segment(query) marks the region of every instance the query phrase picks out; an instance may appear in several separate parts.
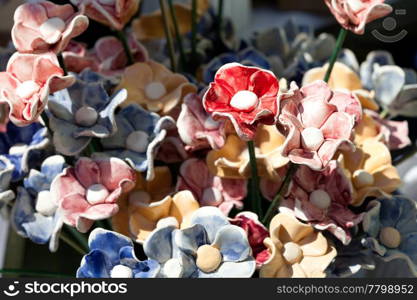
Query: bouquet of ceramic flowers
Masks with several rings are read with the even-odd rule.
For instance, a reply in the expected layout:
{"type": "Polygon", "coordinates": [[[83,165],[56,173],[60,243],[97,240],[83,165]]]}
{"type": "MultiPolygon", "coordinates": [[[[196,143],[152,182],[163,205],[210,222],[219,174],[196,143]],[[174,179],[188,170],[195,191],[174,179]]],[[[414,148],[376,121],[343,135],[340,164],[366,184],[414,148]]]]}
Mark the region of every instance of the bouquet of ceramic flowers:
{"type": "MultiPolygon", "coordinates": [[[[405,264],[406,276],[417,276],[417,210],[415,201],[394,193],[402,183],[389,151],[411,146],[407,122],[391,120],[400,116],[417,117],[417,74],[396,66],[390,52],[373,51],[361,65],[351,50],[341,47],[348,32],[363,34],[367,23],[389,14],[393,9],[382,0],[323,0],[342,27],[338,39],[328,34],[315,35],[291,22],[284,27],[258,32],[248,42],[238,39],[229,20],[223,17],[221,0],[215,10],[208,1],[193,0],[188,4],[179,4],[169,0],[160,0],[160,10],[149,14],[142,14],[139,0],[71,0],[68,4],[58,5],[48,1],[34,1],[21,5],[15,12],[11,35],[15,50],[3,49],[1,62],[8,61],[0,75],[1,127],[0,206],[18,234],[38,244],[49,244],[49,251],[57,251],[60,240],[67,243],[83,256],[76,276],[81,278],[218,277],[327,277],[366,276],[367,270],[379,270],[379,274],[390,276],[388,266],[395,261],[405,264]],[[74,40],[96,21],[112,29],[112,35],[99,38],[92,48],[74,40]]],[[[399,161],[411,156],[409,151],[399,161]]]]}

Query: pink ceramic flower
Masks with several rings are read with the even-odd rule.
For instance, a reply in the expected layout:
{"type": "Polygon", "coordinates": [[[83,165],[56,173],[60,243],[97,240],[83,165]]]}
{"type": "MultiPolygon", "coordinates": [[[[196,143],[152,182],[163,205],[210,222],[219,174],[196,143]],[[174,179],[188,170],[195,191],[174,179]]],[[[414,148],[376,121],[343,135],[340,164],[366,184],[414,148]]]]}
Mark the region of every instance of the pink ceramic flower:
{"type": "Polygon", "coordinates": [[[225,65],[218,70],[212,83],[203,98],[203,105],[207,112],[211,114],[214,119],[229,119],[233,124],[240,138],[246,140],[251,140],[255,137],[256,129],[259,124],[272,125],[276,122],[276,118],[279,109],[278,104],[278,98],[279,84],[277,79],[272,72],[253,67],[249,67],[236,63],[231,63],[225,65]]]}
{"type": "Polygon", "coordinates": [[[326,4],[341,26],[348,30],[352,31],[357,34],[364,34],[366,24],[380,18],[384,17],[392,12],[392,8],[389,4],[384,4],[385,0],[324,0],[326,4]]]}
{"type": "Polygon", "coordinates": [[[87,29],[89,21],[87,17],[75,12],[73,8],[70,4],[62,5],[57,5],[48,1],[42,1],[34,3],[27,3],[20,6],[16,9],[14,17],[14,25],[12,31],[12,37],[14,45],[19,52],[28,53],[41,53],[51,51],[58,53],[65,49],[71,39],[81,34],[87,29]]]}
{"type": "Polygon", "coordinates": [[[56,56],[52,53],[48,53],[40,55],[15,53],[9,60],[6,71],[0,73],[0,101],[8,103],[10,109],[9,116],[10,120],[15,124],[19,126],[25,126],[36,121],[46,105],[49,94],[66,88],[70,86],[75,82],[75,78],[71,76],[64,76],[64,72],[60,67],[56,56]]]}
{"type": "Polygon", "coordinates": [[[100,220],[108,218],[117,213],[119,208],[117,202],[118,198],[124,193],[133,189],[135,185],[136,177],[134,170],[121,160],[116,158],[100,159],[93,160],[89,158],[80,158],[74,167],[67,168],[59,175],[54,180],[51,185],[51,192],[55,199],[65,223],[76,228],[81,232],[87,232],[96,220],[100,220]]]}
{"type": "Polygon", "coordinates": [[[247,181],[239,179],[226,179],[215,176],[212,175],[204,161],[193,158],[188,160],[183,163],[180,169],[180,174],[177,185],[177,191],[186,190],[191,191],[199,202],[201,206],[216,206],[227,216],[232,208],[234,206],[240,210],[243,206],[242,198],[245,198],[247,193],[247,181]]]}
{"type": "Polygon", "coordinates": [[[333,157],[336,151],[343,146],[348,145],[353,146],[350,140],[355,123],[355,119],[361,118],[361,108],[359,100],[352,93],[348,93],[330,90],[326,83],[322,81],[317,81],[300,89],[293,85],[291,92],[283,96],[282,101],[282,112],[279,118],[280,122],[286,127],[287,138],[284,145],[283,155],[288,157],[293,163],[306,165],[315,170],[320,170],[326,167],[329,162],[333,157]]]}
{"type": "Polygon", "coordinates": [[[62,53],[67,70],[71,72],[80,73],[84,70],[88,68],[96,72],[98,71],[98,67],[96,59],[90,55],[85,44],[73,41],[71,41],[62,53]]]}
{"type": "Polygon", "coordinates": [[[125,26],[135,14],[139,6],[140,0],[71,0],[71,3],[79,7],[81,11],[85,12],[87,16],[96,21],[102,23],[111,27],[117,30],[122,30],[125,26]]]}

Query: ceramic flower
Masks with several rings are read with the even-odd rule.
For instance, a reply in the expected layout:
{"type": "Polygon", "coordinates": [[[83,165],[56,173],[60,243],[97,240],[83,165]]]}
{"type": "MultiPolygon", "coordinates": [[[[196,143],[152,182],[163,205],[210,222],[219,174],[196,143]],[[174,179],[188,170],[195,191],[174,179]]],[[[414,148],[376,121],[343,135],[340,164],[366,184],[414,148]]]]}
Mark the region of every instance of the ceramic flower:
{"type": "Polygon", "coordinates": [[[353,145],[350,140],[355,123],[355,120],[359,121],[362,113],[359,101],[353,94],[337,91],[332,91],[324,81],[317,81],[300,89],[293,85],[292,90],[282,98],[282,112],[279,118],[280,122],[287,128],[287,138],[283,147],[283,155],[288,157],[293,163],[305,165],[315,170],[321,170],[326,167],[336,152],[340,148],[352,148],[353,145]]]}
{"type": "Polygon", "coordinates": [[[143,63],[137,63],[126,68],[120,84],[116,89],[127,89],[128,93],[128,98],[124,106],[134,103],[140,104],[145,108],[153,112],[157,112],[163,114],[168,114],[178,105],[187,94],[196,92],[196,88],[182,75],[174,73],[169,70],[164,66],[151,60],[143,63]]]}
{"type": "Polygon", "coordinates": [[[225,65],[218,70],[214,80],[205,94],[203,98],[203,104],[206,110],[215,120],[220,119],[227,119],[231,121],[240,138],[246,140],[254,140],[257,128],[259,124],[271,125],[275,124],[278,111],[278,96],[279,85],[278,81],[272,72],[253,67],[248,67],[235,63],[230,63],[225,65]]]}
{"type": "Polygon", "coordinates": [[[368,206],[368,212],[364,220],[363,225],[364,231],[370,236],[367,239],[366,244],[381,257],[384,262],[389,262],[395,259],[399,259],[404,260],[408,263],[408,267],[415,278],[417,275],[417,206],[415,201],[410,199],[399,196],[395,196],[391,198],[381,198],[371,201],[368,206]]]}
{"type": "Polygon", "coordinates": [[[355,152],[350,152],[342,151],[342,155],[339,159],[346,173],[352,182],[353,188],[353,200],[352,205],[356,206],[360,206],[367,197],[376,197],[383,196],[387,197],[401,185],[401,180],[397,170],[392,164],[391,155],[387,147],[382,143],[374,139],[368,139],[363,142],[361,146],[357,148],[355,152]]]}
{"type": "Polygon", "coordinates": [[[2,210],[4,206],[11,202],[15,197],[15,193],[10,189],[10,185],[14,168],[14,166],[6,157],[1,155],[0,158],[0,211],[2,210]]]}
{"type": "Polygon", "coordinates": [[[86,70],[77,79],[76,83],[67,89],[55,93],[49,98],[48,111],[49,121],[50,127],[53,132],[53,139],[54,145],[57,151],[65,155],[72,156],[79,154],[88,146],[93,138],[105,138],[115,134],[117,130],[115,115],[115,111],[118,106],[126,100],[127,96],[126,90],[120,90],[110,97],[107,93],[101,81],[93,82],[85,81],[84,78],[89,76],[87,73],[91,71],[86,70]]]}
{"type": "Polygon", "coordinates": [[[355,33],[356,34],[364,34],[366,24],[378,19],[386,16],[392,12],[392,7],[384,2],[386,0],[324,0],[326,4],[336,19],[342,27],[355,33]]]}
{"type": "Polygon", "coordinates": [[[213,176],[210,172],[204,160],[200,160],[195,158],[191,158],[182,164],[179,173],[179,177],[177,183],[177,191],[187,190],[191,191],[202,207],[203,206],[213,206],[217,207],[227,216],[233,207],[239,209],[243,209],[243,200],[247,194],[247,184],[246,180],[238,179],[230,179],[213,176]]]}
{"type": "Polygon", "coordinates": [[[175,121],[170,117],[161,117],[154,113],[147,111],[135,104],[132,104],[119,111],[115,118],[116,120],[117,132],[113,135],[109,137],[101,139],[101,143],[104,149],[102,153],[96,153],[95,156],[102,156],[117,157],[127,161],[136,171],[142,172],[147,171],[146,179],[149,180],[153,179],[154,173],[154,160],[160,146],[167,134],[167,130],[175,127],[175,121]]]}
{"type": "Polygon", "coordinates": [[[250,278],[253,274],[257,265],[251,255],[251,249],[245,231],[241,228],[231,224],[220,210],[214,207],[203,207],[193,213],[190,220],[190,227],[180,230],[173,226],[162,227],[154,231],[149,237],[144,245],[145,254],[151,259],[158,261],[161,267],[160,277],[187,278],[250,278]]]}
{"type": "Polygon", "coordinates": [[[91,233],[88,240],[90,252],[82,258],[81,264],[77,271],[76,278],[155,278],[160,270],[160,266],[156,261],[150,260],[141,261],[137,259],[132,241],[127,237],[117,233],[100,228],[96,228],[91,233]]]}
{"type": "Polygon", "coordinates": [[[4,102],[8,103],[10,110],[9,117],[12,122],[19,126],[26,126],[38,120],[47,103],[49,93],[53,93],[71,86],[75,80],[72,76],[64,76],[64,72],[60,67],[56,56],[52,53],[48,53],[40,55],[15,53],[10,59],[8,63],[6,72],[0,72],[0,102],[4,102]]]}
{"type": "Polygon", "coordinates": [[[178,132],[181,139],[185,144],[187,149],[193,151],[203,149],[218,149],[224,146],[226,141],[225,133],[224,122],[220,122],[214,121],[210,115],[205,111],[202,103],[202,99],[196,94],[188,94],[185,98],[177,122],[178,132]]]}
{"type": "Polygon", "coordinates": [[[51,182],[60,174],[65,167],[65,161],[62,156],[56,155],[47,158],[43,163],[39,171],[35,169],[31,169],[29,174],[24,180],[24,187],[19,187],[17,197],[12,210],[12,224],[19,235],[29,239],[35,243],[42,244],[49,244],[49,251],[54,252],[58,249],[59,237],[63,223],[60,213],[57,210],[58,206],[50,191],[51,182]]]}
{"type": "MultiPolygon", "coordinates": [[[[224,178],[240,179],[249,178],[251,173],[249,154],[247,144],[234,134],[230,134],[227,138],[226,143],[221,149],[210,151],[207,155],[206,163],[211,173],[216,176],[224,178]]],[[[278,130],[275,126],[267,126],[263,125],[258,128],[254,141],[256,155],[258,168],[258,172],[261,177],[275,178],[279,177],[278,170],[288,164],[289,160],[281,155],[285,138],[278,130]]]]}
{"type": "Polygon", "coordinates": [[[377,51],[372,51],[367,54],[366,60],[361,63],[360,68],[360,77],[363,85],[365,89],[369,90],[373,90],[374,86],[373,85],[373,75],[376,69],[381,66],[390,65],[395,65],[395,63],[392,54],[387,51],[379,50],[377,51]]]}
{"type": "Polygon", "coordinates": [[[97,63],[95,59],[89,55],[88,49],[86,44],[74,41],[70,41],[66,48],[62,52],[62,54],[66,68],[70,72],[81,73],[84,69],[89,69],[93,71],[97,71],[98,69],[97,63]]]}
{"type": "Polygon", "coordinates": [[[66,48],[71,39],[81,34],[87,29],[89,22],[87,17],[74,11],[73,7],[69,4],[63,5],[57,5],[48,1],[40,1],[33,3],[25,3],[17,8],[14,15],[14,25],[12,31],[12,36],[13,42],[17,50],[22,53],[41,53],[51,51],[58,54],[66,48]]]}
{"type": "Polygon", "coordinates": [[[273,218],[269,227],[270,237],[266,238],[264,242],[268,249],[271,256],[264,264],[260,271],[260,277],[275,278],[304,278],[325,277],[325,270],[337,254],[336,250],[323,235],[321,232],[316,232],[312,226],[301,222],[291,215],[280,213],[273,218]]]}
{"type": "Polygon", "coordinates": [[[96,220],[100,220],[108,218],[114,215],[118,210],[118,206],[117,201],[121,194],[129,191],[135,186],[136,175],[132,169],[125,163],[121,160],[116,158],[100,159],[80,158],[77,162],[74,167],[67,168],[52,181],[51,188],[51,193],[57,204],[64,221],[67,225],[75,227],[81,232],[87,232],[96,220]]]}
{"type": "Polygon", "coordinates": [[[71,0],[71,3],[76,6],[84,13],[90,18],[105,25],[109,26],[116,30],[122,30],[124,27],[136,13],[139,7],[140,0],[75,0],[71,0]]]}

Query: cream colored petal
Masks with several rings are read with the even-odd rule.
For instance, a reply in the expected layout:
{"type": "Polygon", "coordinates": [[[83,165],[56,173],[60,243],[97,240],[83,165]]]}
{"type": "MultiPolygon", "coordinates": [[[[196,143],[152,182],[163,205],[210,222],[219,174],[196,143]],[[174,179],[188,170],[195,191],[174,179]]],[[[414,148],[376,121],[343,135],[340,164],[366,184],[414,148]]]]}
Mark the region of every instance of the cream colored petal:
{"type": "Polygon", "coordinates": [[[281,278],[290,277],[290,271],[287,266],[280,252],[280,251],[270,238],[267,238],[264,240],[264,244],[267,248],[270,254],[270,257],[262,266],[259,273],[261,278],[281,278]]]}
{"type": "Polygon", "coordinates": [[[369,109],[374,111],[378,111],[379,110],[379,106],[378,105],[375,101],[374,98],[374,92],[370,92],[365,90],[355,90],[354,89],[353,94],[356,95],[361,103],[363,109],[369,109]]]}
{"type": "Polygon", "coordinates": [[[127,88],[132,88],[137,89],[139,88],[144,89],[151,81],[153,76],[152,63],[150,62],[148,63],[136,63],[126,68],[124,72],[122,80],[120,84],[117,89],[127,88]]]}
{"type": "Polygon", "coordinates": [[[322,278],[326,276],[324,272],[331,262],[337,256],[337,252],[335,248],[331,246],[328,250],[326,254],[322,256],[304,256],[304,257],[299,264],[308,278],[322,278]]]}
{"type": "Polygon", "coordinates": [[[150,220],[138,213],[137,213],[130,215],[129,222],[129,229],[131,233],[135,238],[137,242],[142,243],[143,243],[150,234],[156,227],[156,222],[150,220]]]}
{"type": "Polygon", "coordinates": [[[155,82],[159,82],[163,84],[171,77],[174,73],[165,66],[164,65],[154,61],[150,60],[148,64],[152,71],[152,75],[151,80],[155,82]]]}
{"type": "Polygon", "coordinates": [[[361,144],[366,140],[370,138],[375,138],[379,139],[378,136],[380,135],[379,132],[379,127],[372,117],[366,114],[363,114],[363,117],[360,123],[356,126],[355,131],[355,143],[360,145],[361,144]]]}
{"type": "Polygon", "coordinates": [[[303,223],[298,220],[293,216],[288,214],[282,213],[278,213],[272,220],[270,224],[270,228],[271,236],[275,229],[279,227],[279,232],[275,232],[275,234],[279,234],[278,239],[284,244],[288,242],[293,242],[297,243],[298,242],[309,235],[314,233],[314,230],[312,226],[303,223]]]}
{"type": "Polygon", "coordinates": [[[150,181],[146,181],[145,184],[146,188],[144,189],[151,195],[151,199],[158,200],[163,199],[167,195],[171,193],[173,189],[172,177],[170,169],[165,166],[157,167],[154,169],[155,175],[154,179],[150,181]]]}
{"type": "Polygon", "coordinates": [[[171,205],[173,199],[169,196],[168,196],[163,199],[159,201],[148,203],[143,202],[136,206],[132,215],[135,214],[139,214],[151,221],[157,222],[159,220],[168,216],[169,216],[170,209],[171,205]]]}
{"type": "Polygon", "coordinates": [[[314,234],[311,234],[306,237],[300,241],[298,243],[302,250],[304,256],[321,256],[325,254],[328,250],[328,243],[327,239],[323,236],[323,234],[319,232],[315,232],[314,234]]]}
{"type": "Polygon", "coordinates": [[[164,25],[160,10],[155,12],[155,13],[147,15],[143,15],[139,18],[134,20],[132,23],[132,28],[135,35],[138,40],[146,40],[161,39],[165,38],[164,25]]]}
{"type": "Polygon", "coordinates": [[[296,264],[291,265],[291,278],[304,278],[308,277],[307,275],[299,263],[294,263],[296,264]]]}
{"type": "Polygon", "coordinates": [[[373,175],[374,177],[374,186],[378,187],[381,189],[385,192],[390,194],[396,190],[401,186],[402,182],[397,169],[393,166],[392,165],[388,165],[380,168],[374,171],[373,175]]]}
{"type": "Polygon", "coordinates": [[[172,203],[170,208],[169,215],[175,217],[181,225],[181,228],[185,228],[189,226],[189,216],[200,207],[198,202],[190,191],[181,191],[174,195],[172,203]]]}
{"type": "Polygon", "coordinates": [[[385,165],[391,165],[391,155],[389,150],[386,145],[381,142],[371,139],[369,139],[364,141],[362,145],[362,149],[366,157],[365,157],[363,169],[370,173],[372,173],[377,169],[385,165]]]}
{"type": "Polygon", "coordinates": [[[343,166],[352,173],[357,170],[363,168],[363,164],[366,157],[365,153],[363,151],[360,147],[356,147],[356,151],[342,151],[341,153],[343,156],[343,166]]]}

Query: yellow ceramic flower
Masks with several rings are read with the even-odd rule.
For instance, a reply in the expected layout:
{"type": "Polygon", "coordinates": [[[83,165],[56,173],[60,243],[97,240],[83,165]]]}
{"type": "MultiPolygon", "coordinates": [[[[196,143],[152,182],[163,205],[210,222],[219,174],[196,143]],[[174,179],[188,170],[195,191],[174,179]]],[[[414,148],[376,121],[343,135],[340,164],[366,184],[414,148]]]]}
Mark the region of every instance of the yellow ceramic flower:
{"type": "Polygon", "coordinates": [[[391,154],[386,145],[376,139],[366,139],[357,147],[355,152],[342,152],[338,159],[345,171],[347,176],[351,179],[353,187],[353,200],[352,205],[359,206],[362,204],[366,197],[376,197],[383,196],[387,197],[401,185],[401,181],[397,170],[392,164],[391,154]]]}
{"type": "Polygon", "coordinates": [[[369,139],[375,139],[382,142],[384,138],[383,134],[380,132],[378,123],[369,115],[365,112],[363,113],[362,119],[355,128],[355,138],[354,140],[355,144],[359,145],[363,144],[363,142],[369,139]]]}
{"type": "MultiPolygon", "coordinates": [[[[210,151],[207,156],[207,164],[211,172],[216,176],[227,178],[247,178],[251,176],[250,162],[248,150],[246,142],[242,141],[236,134],[230,134],[227,138],[226,143],[222,149],[210,151]]],[[[258,127],[256,136],[254,141],[259,175],[262,177],[267,177],[271,179],[275,179],[280,178],[277,172],[278,169],[284,166],[289,162],[288,158],[284,158],[281,153],[285,137],[277,130],[276,126],[267,126],[263,125],[258,127]]]]}
{"type": "MultiPolygon", "coordinates": [[[[362,83],[358,75],[346,65],[340,62],[336,62],[334,67],[330,78],[328,84],[331,89],[341,89],[348,90],[352,92],[357,96],[361,103],[363,108],[374,110],[378,110],[379,106],[377,104],[374,100],[374,92],[370,92],[363,89],[362,83]]],[[[303,79],[303,85],[311,83],[317,80],[323,80],[328,67],[327,63],[324,67],[314,68],[306,72],[303,79]]]]}
{"type": "Polygon", "coordinates": [[[121,82],[116,90],[127,89],[128,93],[128,98],[121,106],[126,106],[132,103],[136,103],[153,112],[157,112],[161,114],[167,114],[180,104],[182,100],[187,94],[196,92],[197,88],[192,84],[182,75],[172,72],[163,65],[153,61],[141,63],[137,63],[125,69],[121,82]]]}
{"type": "Polygon", "coordinates": [[[288,214],[280,213],[273,218],[270,225],[270,238],[265,238],[264,243],[270,253],[270,257],[262,266],[260,272],[260,277],[273,278],[312,278],[325,277],[325,270],[337,254],[336,249],[332,247],[322,233],[315,231],[313,227],[299,221],[293,216],[288,214]]]}

